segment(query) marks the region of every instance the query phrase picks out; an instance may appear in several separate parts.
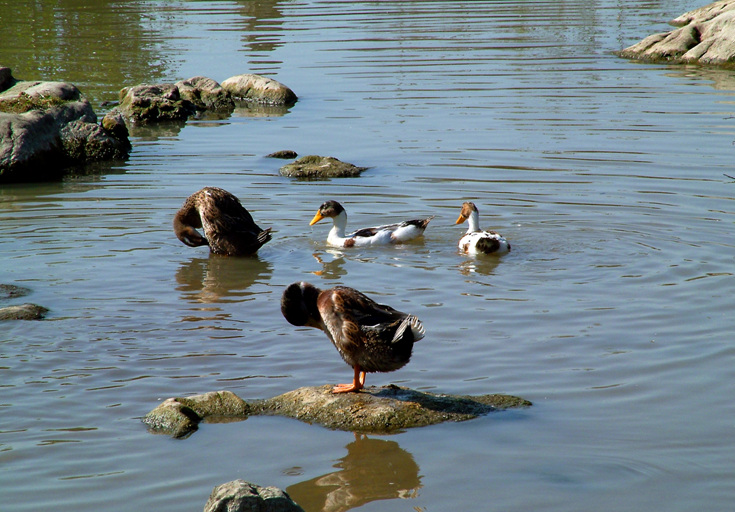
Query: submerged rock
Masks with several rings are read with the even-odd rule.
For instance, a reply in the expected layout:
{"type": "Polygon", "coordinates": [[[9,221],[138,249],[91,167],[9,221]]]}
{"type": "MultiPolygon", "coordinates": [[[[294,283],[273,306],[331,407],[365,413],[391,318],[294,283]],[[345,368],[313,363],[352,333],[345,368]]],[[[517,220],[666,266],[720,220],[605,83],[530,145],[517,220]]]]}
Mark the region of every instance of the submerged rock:
{"type": "Polygon", "coordinates": [[[14,285],[4,284],[0,284],[0,299],[10,299],[15,298],[22,297],[29,294],[31,290],[27,288],[14,285]]]}
{"type": "Polygon", "coordinates": [[[735,3],[726,0],[713,3],[701,8],[686,13],[671,21],[670,24],[680,28],[670,31],[651,35],[636,44],[622,50],[619,55],[626,58],[657,62],[696,64],[722,65],[735,63],[735,3]]]}
{"type": "Polygon", "coordinates": [[[309,423],[316,423],[331,429],[368,433],[388,433],[414,427],[420,427],[450,421],[466,421],[494,411],[530,406],[532,402],[513,396],[496,394],[473,396],[460,396],[429,393],[391,385],[383,387],[368,387],[357,393],[333,394],[331,385],[316,387],[304,387],[266,400],[245,401],[228,391],[214,392],[187,398],[169,398],[142,419],[154,432],[168,434],[178,438],[186,437],[196,430],[199,422],[203,420],[222,419],[245,419],[249,416],[260,415],[278,415],[290,417],[309,423]]]}
{"type": "Polygon", "coordinates": [[[290,150],[280,150],[266,155],[267,158],[289,159],[295,158],[299,155],[295,152],[297,151],[290,150]]]}
{"type": "Polygon", "coordinates": [[[14,306],[0,307],[0,321],[11,320],[38,320],[43,319],[48,311],[48,309],[42,306],[29,303],[14,306]]]}
{"type": "Polygon", "coordinates": [[[360,175],[367,167],[358,167],[352,164],[340,161],[336,158],[329,156],[308,155],[301,158],[292,163],[284,165],[279,171],[281,175],[288,177],[315,179],[322,179],[338,177],[355,177],[360,175]]]}
{"type": "Polygon", "coordinates": [[[210,496],[204,508],[204,512],[304,512],[302,508],[292,500],[286,492],[276,487],[262,487],[243,480],[235,480],[215,487],[210,496]]]}

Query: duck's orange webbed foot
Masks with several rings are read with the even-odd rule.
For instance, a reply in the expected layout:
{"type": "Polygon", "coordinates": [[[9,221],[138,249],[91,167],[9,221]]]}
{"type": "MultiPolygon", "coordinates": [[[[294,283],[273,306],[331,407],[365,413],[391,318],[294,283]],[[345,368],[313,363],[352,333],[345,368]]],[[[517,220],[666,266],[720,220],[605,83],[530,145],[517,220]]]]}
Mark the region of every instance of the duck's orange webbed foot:
{"type": "Polygon", "coordinates": [[[360,366],[355,366],[354,371],[354,375],[353,382],[348,384],[338,384],[333,388],[332,393],[336,393],[357,392],[361,390],[364,386],[366,373],[360,370],[360,366]]]}

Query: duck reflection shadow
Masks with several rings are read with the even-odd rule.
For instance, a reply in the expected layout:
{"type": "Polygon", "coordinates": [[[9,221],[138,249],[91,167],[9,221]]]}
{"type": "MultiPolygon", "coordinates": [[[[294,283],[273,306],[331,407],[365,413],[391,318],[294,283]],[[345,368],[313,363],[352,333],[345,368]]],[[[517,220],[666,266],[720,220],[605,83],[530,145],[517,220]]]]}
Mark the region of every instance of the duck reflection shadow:
{"type": "Polygon", "coordinates": [[[458,265],[458,269],[462,275],[469,276],[473,274],[490,275],[494,273],[502,258],[495,256],[478,256],[478,257],[466,260],[458,265]]]}
{"type": "Polygon", "coordinates": [[[348,453],[333,466],[340,470],[287,487],[287,493],[308,512],[343,512],[364,505],[373,501],[400,498],[415,498],[422,486],[419,475],[419,468],[411,454],[400,448],[397,442],[378,439],[371,439],[363,435],[355,434],[355,441],[350,443],[346,447],[348,453]]]}
{"type": "Polygon", "coordinates": [[[345,262],[344,255],[342,252],[334,250],[328,250],[325,252],[332,256],[332,260],[326,261],[323,259],[327,257],[325,254],[317,252],[313,253],[314,259],[323,266],[321,270],[312,272],[315,275],[329,279],[339,279],[345,275],[347,271],[344,267],[345,262]]]}
{"type": "Polygon", "coordinates": [[[214,254],[210,254],[208,258],[196,258],[182,264],[176,272],[177,290],[181,292],[184,299],[194,303],[211,303],[228,302],[231,297],[238,300],[251,294],[248,290],[255,282],[267,280],[272,273],[271,264],[256,257],[226,257],[214,254]]]}

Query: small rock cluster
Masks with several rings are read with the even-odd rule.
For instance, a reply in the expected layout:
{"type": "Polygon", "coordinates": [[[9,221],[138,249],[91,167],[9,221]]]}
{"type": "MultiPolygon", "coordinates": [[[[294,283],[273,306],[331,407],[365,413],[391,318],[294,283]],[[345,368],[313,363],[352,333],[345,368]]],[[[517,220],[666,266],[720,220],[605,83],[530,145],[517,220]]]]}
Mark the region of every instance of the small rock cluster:
{"type": "Polygon", "coordinates": [[[106,114],[100,123],[90,103],[74,85],[64,82],[21,81],[13,77],[10,68],[0,66],[0,182],[26,182],[59,178],[71,167],[93,162],[126,159],[132,148],[127,127],[166,122],[184,122],[190,117],[206,111],[231,115],[238,101],[273,106],[286,106],[294,103],[298,98],[291,89],[273,79],[253,74],[244,74],[231,77],[220,84],[210,78],[198,76],[172,84],[139,85],[121,89],[119,105],[106,114]]]}

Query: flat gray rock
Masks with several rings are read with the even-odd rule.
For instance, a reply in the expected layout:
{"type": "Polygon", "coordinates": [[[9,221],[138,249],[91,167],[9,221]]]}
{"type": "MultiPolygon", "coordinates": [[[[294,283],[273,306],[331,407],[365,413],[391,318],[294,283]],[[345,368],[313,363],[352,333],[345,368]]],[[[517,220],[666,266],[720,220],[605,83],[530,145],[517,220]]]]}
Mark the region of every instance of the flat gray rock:
{"type": "Polygon", "coordinates": [[[530,406],[532,402],[513,396],[496,394],[473,396],[446,395],[418,391],[393,385],[381,387],[368,387],[357,393],[332,394],[332,384],[316,387],[303,387],[272,398],[263,400],[245,401],[228,391],[218,391],[185,398],[169,398],[143,418],[143,422],[149,426],[152,432],[167,434],[177,438],[187,437],[197,429],[200,422],[234,421],[257,415],[281,415],[316,424],[332,429],[365,433],[388,433],[450,421],[466,421],[495,411],[530,406]]]}

